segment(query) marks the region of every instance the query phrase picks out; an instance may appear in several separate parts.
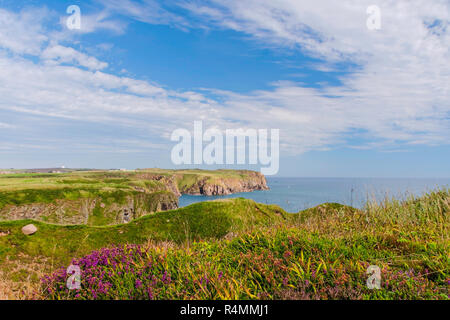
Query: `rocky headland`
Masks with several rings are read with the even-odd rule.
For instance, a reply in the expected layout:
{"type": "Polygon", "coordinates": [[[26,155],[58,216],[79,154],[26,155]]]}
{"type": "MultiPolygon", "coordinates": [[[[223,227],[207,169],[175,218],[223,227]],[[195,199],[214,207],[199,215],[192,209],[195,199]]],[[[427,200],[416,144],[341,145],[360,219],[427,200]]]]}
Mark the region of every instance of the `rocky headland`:
{"type": "Polygon", "coordinates": [[[213,196],[269,189],[264,175],[258,172],[243,170],[218,170],[214,171],[198,170],[177,170],[145,169],[132,171],[78,171],[48,174],[39,172],[5,175],[0,178],[0,220],[12,220],[33,219],[51,223],[64,224],[107,225],[125,223],[144,215],[178,208],[178,198],[183,194],[213,196]]]}

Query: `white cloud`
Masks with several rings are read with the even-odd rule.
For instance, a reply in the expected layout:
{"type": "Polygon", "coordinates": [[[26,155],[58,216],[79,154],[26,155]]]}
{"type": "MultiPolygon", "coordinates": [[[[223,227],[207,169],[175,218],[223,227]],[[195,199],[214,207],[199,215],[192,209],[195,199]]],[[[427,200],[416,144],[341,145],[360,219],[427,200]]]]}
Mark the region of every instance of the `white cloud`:
{"type": "Polygon", "coordinates": [[[6,129],[15,128],[15,126],[7,123],[0,122],[0,129],[6,129]]]}
{"type": "Polygon", "coordinates": [[[48,11],[44,9],[24,10],[18,13],[14,13],[0,8],[0,46],[14,52],[22,54],[38,54],[40,51],[42,46],[48,39],[44,31],[43,21],[49,13],[48,11]]]}
{"type": "MultiPolygon", "coordinates": [[[[425,1],[395,1],[391,0],[369,1],[301,1],[273,0],[225,1],[188,1],[184,6],[207,23],[245,33],[261,43],[275,48],[284,47],[302,51],[314,57],[324,59],[329,67],[335,62],[359,64],[359,71],[342,78],[343,86],[334,87],[328,86],[321,90],[307,89],[294,85],[282,85],[273,91],[260,92],[252,96],[252,106],[259,105],[273,106],[271,116],[288,119],[302,119],[304,115],[310,117],[311,125],[302,126],[300,130],[318,131],[319,135],[313,135],[313,139],[305,139],[307,145],[320,137],[313,145],[320,145],[324,139],[332,143],[352,127],[370,132],[372,138],[409,143],[440,144],[449,142],[450,91],[450,27],[450,6],[447,0],[425,1]],[[382,28],[376,32],[366,29],[366,7],[375,3],[381,8],[382,28]]],[[[298,145],[306,145],[299,140],[298,145]]]]}
{"type": "Polygon", "coordinates": [[[75,64],[94,70],[100,70],[105,68],[109,65],[107,63],[99,61],[94,57],[89,56],[76,50],[72,48],[59,45],[48,46],[42,53],[40,58],[44,59],[48,63],[54,63],[59,64],[64,63],[75,64]]]}
{"type": "Polygon", "coordinates": [[[92,13],[88,14],[81,10],[81,24],[80,29],[73,29],[71,30],[67,29],[67,20],[70,15],[64,15],[60,17],[60,24],[64,31],[64,35],[77,34],[82,34],[95,32],[100,30],[104,30],[111,31],[117,34],[123,34],[127,27],[127,23],[118,19],[113,19],[111,16],[112,13],[108,10],[104,10],[96,13],[92,13]]]}
{"type": "MultiPolygon", "coordinates": [[[[15,42],[11,34],[1,33],[0,46],[19,53],[31,52],[57,64],[36,63],[19,56],[11,57],[0,52],[0,109],[49,117],[97,122],[119,127],[126,126],[128,131],[143,130],[149,134],[148,139],[168,138],[172,130],[178,127],[190,128],[194,120],[205,119],[205,126],[213,125],[223,129],[244,126],[251,128],[280,128],[282,149],[294,154],[312,150],[321,150],[340,144],[348,144],[348,139],[355,135],[366,141],[361,145],[349,144],[355,148],[377,148],[388,146],[424,144],[428,145],[447,144],[450,139],[450,99],[449,95],[450,69],[449,64],[450,30],[447,25],[450,18],[448,2],[436,0],[431,4],[427,1],[377,1],[382,10],[382,29],[376,32],[370,31],[365,26],[367,1],[293,1],[231,1],[191,2],[183,4],[209,27],[230,28],[249,35],[262,44],[299,50],[325,61],[316,67],[326,71],[334,68],[335,62],[359,64],[356,72],[341,78],[342,86],[326,86],[319,89],[304,87],[298,83],[282,81],[275,83],[273,89],[241,94],[214,89],[183,92],[176,92],[149,82],[102,72],[107,64],[74,49],[54,43],[44,51],[40,49],[46,40],[39,25],[30,30],[36,40],[31,51],[20,45],[22,41],[15,42]]],[[[128,11],[122,8],[123,2],[111,1],[105,10],[116,10],[147,23],[169,23],[172,19],[183,28],[188,26],[182,19],[164,9],[151,12],[153,2],[146,2],[150,7],[139,6],[129,7],[128,11]]],[[[24,26],[18,28],[26,33],[30,19],[25,16],[16,15],[24,26]]],[[[13,14],[3,10],[0,14],[0,20],[7,18],[13,14]]],[[[17,39],[27,39],[26,35],[20,34],[17,39]]]]}
{"type": "Polygon", "coordinates": [[[165,4],[170,6],[170,2],[166,3],[153,0],[136,1],[128,0],[96,0],[105,6],[105,12],[112,14],[116,14],[128,17],[144,23],[157,24],[167,24],[174,25],[180,28],[184,29],[191,24],[184,18],[172,12],[164,7],[165,4]]]}

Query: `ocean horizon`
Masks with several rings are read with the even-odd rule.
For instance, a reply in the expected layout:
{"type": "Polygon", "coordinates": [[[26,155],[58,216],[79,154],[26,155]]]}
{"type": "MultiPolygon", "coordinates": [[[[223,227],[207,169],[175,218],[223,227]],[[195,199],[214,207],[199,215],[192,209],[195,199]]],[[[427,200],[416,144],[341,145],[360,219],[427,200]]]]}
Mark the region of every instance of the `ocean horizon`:
{"type": "Polygon", "coordinates": [[[184,207],[194,203],[219,199],[235,198],[242,197],[266,204],[276,204],[288,212],[296,212],[328,202],[335,202],[359,208],[363,208],[369,201],[382,201],[386,199],[392,199],[405,200],[409,197],[422,195],[428,192],[450,187],[450,178],[343,178],[279,177],[266,177],[269,190],[249,192],[220,196],[182,195],[179,199],[179,207],[184,207]]]}

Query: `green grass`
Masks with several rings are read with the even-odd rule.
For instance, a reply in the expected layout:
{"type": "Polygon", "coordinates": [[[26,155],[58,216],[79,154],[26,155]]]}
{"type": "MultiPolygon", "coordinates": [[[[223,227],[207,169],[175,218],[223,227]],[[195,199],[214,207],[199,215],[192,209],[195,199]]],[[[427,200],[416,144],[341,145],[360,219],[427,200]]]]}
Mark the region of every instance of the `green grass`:
{"type": "Polygon", "coordinates": [[[131,188],[135,185],[145,186],[149,188],[149,191],[159,191],[165,189],[164,182],[160,182],[156,180],[152,180],[152,176],[160,176],[168,178],[174,177],[177,184],[188,188],[198,180],[207,179],[220,179],[225,178],[244,179],[255,172],[242,170],[176,170],[154,169],[144,169],[146,170],[126,171],[77,171],[65,173],[55,173],[41,174],[21,173],[0,175],[0,192],[28,189],[48,189],[71,188],[82,188],[87,187],[99,189],[104,188],[131,188]],[[151,184],[147,184],[150,180],[151,184]]]}
{"type": "Polygon", "coordinates": [[[205,239],[218,239],[232,232],[237,232],[254,227],[274,224],[287,219],[287,214],[280,209],[275,210],[270,206],[262,205],[246,199],[234,199],[236,200],[219,201],[198,203],[181,209],[157,213],[136,219],[127,224],[99,227],[93,227],[81,225],[63,226],[28,220],[0,222],[0,232],[9,233],[8,237],[0,237],[0,260],[7,256],[15,257],[21,254],[48,257],[59,263],[66,263],[74,257],[86,254],[95,249],[114,244],[135,243],[144,243],[149,240],[181,242],[205,239]],[[22,235],[21,228],[30,223],[35,224],[39,230],[36,234],[29,236],[22,235]]]}
{"type": "MultiPolygon", "coordinates": [[[[189,248],[174,246],[163,249],[158,245],[140,246],[123,246],[101,250],[74,262],[82,267],[83,273],[82,289],[78,291],[68,290],[65,286],[67,275],[64,267],[46,279],[42,288],[44,296],[51,299],[256,299],[448,299],[447,273],[440,274],[429,264],[422,269],[391,265],[390,258],[396,258],[388,248],[380,249],[375,245],[380,239],[363,237],[355,239],[357,244],[350,244],[345,239],[333,240],[323,236],[308,233],[296,228],[277,227],[272,229],[258,230],[244,234],[231,240],[195,242],[189,248]],[[377,264],[381,270],[381,289],[372,290],[366,287],[368,265],[377,264]]],[[[438,248],[422,253],[426,256],[443,254],[438,248]]]]}
{"type": "Polygon", "coordinates": [[[178,203],[177,197],[172,192],[166,191],[157,191],[150,193],[145,193],[130,189],[106,189],[84,188],[63,188],[61,189],[30,189],[5,192],[0,192],[0,219],[5,220],[11,220],[11,209],[13,212],[15,206],[31,205],[27,210],[31,211],[32,206],[38,204],[53,204],[55,208],[49,207],[49,214],[40,216],[39,220],[46,222],[65,224],[68,221],[76,221],[76,224],[84,223],[84,214],[83,207],[90,207],[86,204],[95,203],[92,211],[88,210],[88,225],[107,225],[121,223],[123,207],[132,207],[137,216],[148,214],[161,210],[161,206],[165,204],[174,204],[178,203]],[[59,212],[61,216],[56,215],[56,208],[60,208],[59,212]]]}
{"type": "MultiPolygon", "coordinates": [[[[78,171],[54,174],[34,174],[20,173],[4,175],[0,175],[0,219],[7,220],[10,213],[17,207],[30,205],[51,204],[59,208],[70,202],[79,202],[69,205],[71,214],[74,210],[82,211],[80,200],[93,199],[108,204],[123,205],[134,201],[130,198],[136,198],[139,193],[152,194],[145,199],[151,203],[140,203],[147,209],[147,213],[155,212],[158,207],[173,207],[173,203],[178,201],[174,197],[180,192],[184,192],[200,181],[217,181],[221,179],[235,179],[234,182],[247,179],[256,173],[248,171],[219,170],[215,171],[195,170],[176,170],[146,169],[148,170],[124,171],[78,171]]],[[[100,216],[99,211],[108,211],[96,209],[96,213],[90,212],[91,216],[89,220],[93,225],[114,223],[115,219],[105,216],[100,216]]],[[[60,222],[45,215],[41,220],[56,223],[67,223],[63,216],[60,222]]],[[[30,211],[31,207],[21,208],[30,211]]],[[[18,211],[22,211],[19,207],[18,211]]]]}
{"type": "Polygon", "coordinates": [[[0,237],[0,266],[11,258],[19,264],[23,261],[21,257],[42,257],[56,265],[68,265],[73,258],[81,265],[85,276],[81,292],[68,291],[64,284],[67,276],[64,268],[52,275],[41,289],[42,298],[113,299],[382,299],[448,299],[450,278],[449,235],[450,190],[442,190],[402,202],[391,200],[380,203],[368,203],[365,209],[359,210],[338,204],[325,204],[293,214],[287,213],[277,206],[258,204],[250,200],[240,199],[199,203],[184,208],[142,217],[124,225],[98,227],[80,226],[62,226],[29,221],[0,222],[0,232],[8,235],[0,237]],[[381,290],[371,290],[366,287],[368,265],[378,265],[381,270],[381,290]],[[115,248],[117,254],[91,268],[86,263],[111,252],[103,248],[115,248]],[[28,237],[21,234],[20,227],[32,222],[40,229],[36,234],[28,237]],[[90,276],[95,277],[91,285],[86,284],[90,276]],[[107,275],[101,282],[99,277],[102,273],[107,275]],[[100,250],[87,256],[93,250],[100,250]]]}
{"type": "Polygon", "coordinates": [[[176,207],[178,202],[177,197],[178,192],[184,192],[200,181],[209,181],[221,179],[246,179],[255,172],[245,171],[219,170],[215,171],[195,170],[174,170],[149,169],[132,171],[80,171],[52,174],[36,174],[20,173],[4,175],[0,175],[0,220],[15,220],[19,218],[29,217],[46,222],[64,224],[110,225],[122,222],[121,213],[128,207],[132,206],[138,216],[176,207]],[[26,211],[26,215],[21,214],[26,211]]]}

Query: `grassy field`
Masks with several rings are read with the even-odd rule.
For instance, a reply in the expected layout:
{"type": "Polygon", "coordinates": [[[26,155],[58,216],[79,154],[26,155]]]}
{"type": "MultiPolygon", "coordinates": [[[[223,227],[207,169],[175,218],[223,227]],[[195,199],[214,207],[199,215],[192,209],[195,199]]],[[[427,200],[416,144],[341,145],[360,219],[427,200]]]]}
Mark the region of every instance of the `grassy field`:
{"type": "Polygon", "coordinates": [[[124,222],[123,212],[131,212],[132,219],[158,211],[178,208],[178,195],[185,192],[199,192],[199,186],[207,183],[221,185],[235,185],[252,178],[255,172],[245,171],[219,170],[214,171],[196,170],[179,170],[145,169],[147,170],[123,171],[76,171],[60,173],[26,173],[4,174],[0,175],[0,220],[18,220],[30,218],[45,222],[59,224],[84,224],[94,226],[118,224],[124,222]]]}
{"type": "Polygon", "coordinates": [[[82,171],[75,171],[63,173],[22,173],[6,174],[0,175],[0,192],[7,192],[31,189],[35,190],[46,189],[83,188],[87,187],[98,190],[107,189],[133,189],[137,187],[145,188],[149,191],[160,190],[166,190],[164,180],[160,181],[152,178],[155,177],[174,177],[180,186],[190,187],[197,181],[201,179],[208,179],[212,181],[216,179],[231,178],[246,178],[252,171],[240,170],[178,170],[156,169],[147,169],[127,171],[106,171],[102,170],[82,171]]]}
{"type": "Polygon", "coordinates": [[[142,217],[124,225],[96,227],[84,226],[64,226],[33,222],[40,229],[32,236],[21,235],[20,228],[31,221],[0,222],[0,262],[0,287],[10,288],[8,298],[81,299],[418,299],[449,299],[449,234],[450,190],[444,190],[403,202],[389,201],[379,204],[369,204],[363,211],[336,204],[326,204],[294,214],[285,213],[280,207],[258,204],[250,200],[242,199],[198,203],[185,208],[142,217]],[[82,290],[68,290],[66,268],[71,263],[79,265],[82,271],[82,290]],[[369,276],[366,272],[369,265],[379,266],[381,274],[381,289],[367,289],[366,282],[369,276]]]}

